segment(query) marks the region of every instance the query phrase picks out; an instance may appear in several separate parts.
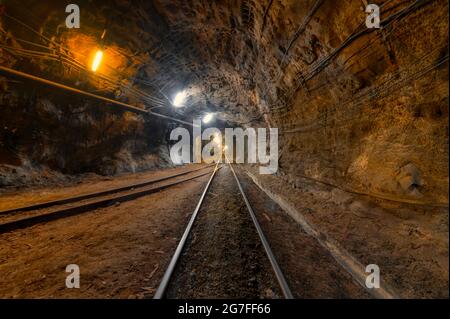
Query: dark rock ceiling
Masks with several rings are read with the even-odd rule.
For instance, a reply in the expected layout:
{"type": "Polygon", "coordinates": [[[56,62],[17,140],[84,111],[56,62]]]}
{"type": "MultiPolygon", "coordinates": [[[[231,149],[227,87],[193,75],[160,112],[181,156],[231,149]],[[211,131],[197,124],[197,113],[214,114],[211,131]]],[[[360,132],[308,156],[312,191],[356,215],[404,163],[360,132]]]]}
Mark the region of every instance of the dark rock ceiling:
{"type": "MultiPolygon", "coordinates": [[[[79,50],[85,45],[98,43],[103,30],[107,30],[104,45],[121,53],[112,64],[113,70],[102,70],[108,75],[125,84],[121,88],[123,97],[129,98],[126,88],[130,86],[162,100],[169,99],[179,90],[187,88],[192,94],[189,103],[190,107],[179,110],[186,118],[207,111],[222,112],[226,118],[238,123],[261,118],[257,105],[262,88],[258,88],[256,83],[266,75],[257,73],[262,67],[261,63],[270,63],[274,57],[268,57],[262,47],[261,38],[264,31],[262,18],[269,3],[256,2],[216,1],[78,1],[81,11],[81,29],[75,31],[66,29],[63,22],[65,18],[65,1],[26,1],[19,3],[6,1],[11,8],[10,12],[47,36],[61,43],[70,49],[79,50]],[[22,10],[23,6],[34,9],[27,11],[22,10]]],[[[21,31],[10,21],[11,30],[16,30],[19,35],[21,31]]],[[[69,50],[67,54],[77,56],[69,50]]]]}

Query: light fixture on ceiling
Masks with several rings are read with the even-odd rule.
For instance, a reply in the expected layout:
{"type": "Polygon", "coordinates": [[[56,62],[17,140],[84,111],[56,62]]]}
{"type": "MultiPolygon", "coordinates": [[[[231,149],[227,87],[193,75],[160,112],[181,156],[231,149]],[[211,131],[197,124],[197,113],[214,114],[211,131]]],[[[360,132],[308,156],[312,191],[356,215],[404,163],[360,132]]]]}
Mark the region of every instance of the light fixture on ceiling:
{"type": "Polygon", "coordinates": [[[97,71],[102,61],[103,57],[103,51],[102,49],[104,45],[104,39],[107,31],[106,28],[105,28],[100,38],[100,49],[98,49],[95,55],[91,68],[92,71],[95,72],[97,71]]]}
{"type": "Polygon", "coordinates": [[[96,72],[98,69],[101,63],[103,56],[103,52],[102,50],[98,50],[93,61],[92,66],[91,68],[93,72],[96,72]]]}
{"type": "Polygon", "coordinates": [[[203,118],[203,123],[207,124],[208,123],[212,121],[214,117],[215,116],[211,113],[207,113],[203,118]]]}
{"type": "Polygon", "coordinates": [[[178,92],[173,100],[172,104],[176,107],[180,107],[184,106],[186,100],[188,96],[187,92],[184,90],[179,92],[178,92]]]}

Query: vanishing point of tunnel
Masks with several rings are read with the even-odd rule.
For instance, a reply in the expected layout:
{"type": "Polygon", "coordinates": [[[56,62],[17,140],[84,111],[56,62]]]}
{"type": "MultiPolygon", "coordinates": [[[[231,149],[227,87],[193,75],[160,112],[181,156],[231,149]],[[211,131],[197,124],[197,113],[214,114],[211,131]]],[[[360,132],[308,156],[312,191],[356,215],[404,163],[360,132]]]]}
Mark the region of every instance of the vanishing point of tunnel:
{"type": "Polygon", "coordinates": [[[448,165],[448,0],[94,0],[0,0],[0,298],[169,299],[287,299],[449,298],[448,165]]]}

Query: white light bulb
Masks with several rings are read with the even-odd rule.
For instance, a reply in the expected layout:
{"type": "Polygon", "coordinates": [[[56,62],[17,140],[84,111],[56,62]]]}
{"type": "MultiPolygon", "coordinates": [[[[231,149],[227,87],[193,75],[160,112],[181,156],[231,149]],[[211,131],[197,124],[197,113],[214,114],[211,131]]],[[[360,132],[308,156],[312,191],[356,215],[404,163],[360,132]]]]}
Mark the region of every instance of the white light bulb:
{"type": "Polygon", "coordinates": [[[214,115],[211,113],[207,113],[203,118],[203,123],[207,124],[208,123],[213,119],[214,115]]]}
{"type": "Polygon", "coordinates": [[[186,100],[187,96],[187,92],[186,91],[182,91],[177,93],[173,101],[173,105],[176,107],[180,107],[185,105],[184,104],[186,100]]]}

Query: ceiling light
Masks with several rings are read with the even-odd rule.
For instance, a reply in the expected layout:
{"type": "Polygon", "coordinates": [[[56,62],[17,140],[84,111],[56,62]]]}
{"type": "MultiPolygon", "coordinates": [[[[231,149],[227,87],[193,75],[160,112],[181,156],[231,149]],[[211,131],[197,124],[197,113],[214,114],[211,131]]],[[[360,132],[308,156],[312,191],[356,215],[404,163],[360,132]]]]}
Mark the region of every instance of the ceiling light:
{"type": "Polygon", "coordinates": [[[213,121],[214,115],[211,113],[207,113],[203,118],[203,123],[207,124],[207,123],[211,122],[212,119],[213,121]]]}
{"type": "Polygon", "coordinates": [[[103,57],[103,52],[100,50],[98,50],[96,54],[92,64],[92,68],[91,68],[93,72],[96,72],[99,67],[103,57]]]}
{"type": "Polygon", "coordinates": [[[184,90],[182,91],[177,93],[174,99],[172,104],[176,107],[180,107],[184,106],[184,104],[186,100],[188,95],[186,91],[184,90]]]}

